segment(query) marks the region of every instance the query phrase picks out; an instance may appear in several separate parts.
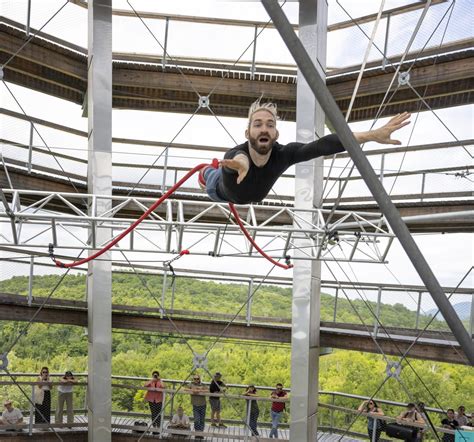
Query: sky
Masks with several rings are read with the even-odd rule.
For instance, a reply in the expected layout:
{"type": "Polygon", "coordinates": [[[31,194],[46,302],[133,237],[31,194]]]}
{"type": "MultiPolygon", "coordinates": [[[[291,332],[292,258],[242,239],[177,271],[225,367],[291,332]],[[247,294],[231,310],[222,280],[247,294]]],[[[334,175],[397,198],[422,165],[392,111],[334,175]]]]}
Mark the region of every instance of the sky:
{"type": "MultiPolygon", "coordinates": [[[[169,55],[235,60],[241,56],[245,60],[251,60],[252,50],[245,50],[253,40],[253,29],[171,22],[169,27],[168,46],[169,55]]],[[[416,241],[441,284],[454,287],[473,265],[473,240],[470,234],[416,234],[416,241]]],[[[431,112],[423,112],[412,117],[412,125],[396,134],[404,146],[448,141],[473,138],[473,106],[437,110],[438,117],[449,127],[450,133],[431,112]]],[[[190,115],[120,110],[113,110],[113,136],[170,142],[190,115]]],[[[223,17],[265,21],[268,17],[259,2],[240,2],[208,1],[193,2],[189,1],[155,2],[132,0],[131,4],[138,11],[155,7],[155,12],[175,14],[223,17]]],[[[457,0],[449,22],[446,14],[438,29],[434,29],[446,12],[449,4],[431,7],[412,47],[420,49],[428,40],[430,45],[472,36],[472,6],[468,0],[457,0]]],[[[420,284],[419,278],[396,240],[388,255],[389,265],[341,264],[331,264],[332,271],[344,281],[349,274],[361,281],[420,284]]],[[[244,119],[220,117],[220,122],[212,117],[196,115],[174,141],[180,143],[233,147],[233,142],[243,142],[244,119]],[[222,123],[233,138],[222,128],[222,123]]],[[[114,17],[113,51],[153,54],[161,57],[162,51],[155,39],[163,43],[164,21],[146,20],[154,35],[149,32],[137,18],[114,17]]],[[[13,85],[9,86],[28,114],[83,130],[88,127],[79,106],[13,85]]],[[[472,157],[461,147],[406,155],[390,155],[386,157],[385,170],[415,170],[421,168],[472,165],[472,157]]],[[[368,41],[356,28],[329,33],[327,65],[334,68],[361,63],[368,41]]],[[[87,47],[87,14],[85,9],[68,3],[43,30],[82,47],[87,47]]],[[[176,268],[212,268],[224,271],[237,268],[244,273],[265,275],[270,267],[264,260],[220,259],[188,257],[176,264],[176,268]]],[[[275,30],[265,29],[257,40],[257,61],[293,64],[291,57],[275,30]]],[[[390,25],[389,56],[403,52],[420,14],[419,11],[393,18],[390,25]]],[[[62,135],[56,131],[41,127],[41,133],[51,150],[87,158],[87,144],[79,137],[62,135]]],[[[114,162],[150,164],[161,154],[162,149],[114,144],[114,162]]],[[[472,182],[440,174],[427,176],[426,192],[472,190],[472,182]]],[[[192,166],[215,155],[206,151],[198,152],[176,149],[170,153],[170,165],[192,166]]],[[[27,125],[6,117],[1,117],[1,136],[28,143],[29,131],[27,125]]],[[[31,26],[38,28],[65,2],[53,0],[43,0],[40,7],[33,1],[31,26]]],[[[377,12],[380,5],[378,1],[341,0],[340,4],[354,17],[377,12]]],[[[1,0],[2,15],[20,22],[25,22],[27,2],[1,0]]],[[[394,195],[410,192],[421,187],[421,177],[397,179],[393,191],[394,195]]],[[[289,142],[295,140],[295,123],[280,121],[279,126],[281,142],[289,142]]],[[[141,176],[142,170],[114,168],[114,179],[134,181],[141,176]]],[[[335,1],[329,1],[329,24],[349,18],[335,1]]],[[[388,294],[382,301],[392,303],[400,302],[414,309],[413,296],[402,294],[388,294]]],[[[28,267],[2,264],[1,279],[28,272],[28,267]]],[[[1,106],[19,112],[18,107],[4,86],[0,85],[1,106]]],[[[292,195],[293,187],[289,179],[281,179],[273,189],[280,195],[292,195]]],[[[283,8],[292,22],[297,22],[297,2],[287,2],[283,8]]],[[[5,144],[1,153],[6,157],[23,159],[25,154],[5,144]]],[[[365,186],[360,182],[347,188],[346,196],[367,194],[365,186]]],[[[382,20],[375,41],[379,47],[383,47],[386,23],[382,20]]],[[[161,183],[161,174],[150,173],[143,183],[161,183]]],[[[410,3],[410,1],[385,1],[385,10],[410,3]]],[[[371,121],[350,124],[354,131],[369,129],[371,121]]],[[[74,162],[61,161],[67,170],[84,173],[74,162]]],[[[127,1],[116,1],[113,8],[131,10],[127,1]]],[[[332,173],[336,176],[347,161],[339,159],[332,173]]],[[[380,167],[380,157],[369,157],[376,172],[380,167]]],[[[463,283],[463,287],[474,287],[474,273],[463,283]]],[[[427,311],[434,305],[426,296],[422,308],[427,311]]],[[[39,155],[34,159],[39,164],[53,164],[39,155]]],[[[372,49],[369,59],[379,58],[378,50],[372,49]]],[[[363,28],[369,35],[373,24],[366,24],[363,28]]],[[[331,279],[328,271],[323,269],[323,279],[331,279]]],[[[383,183],[389,191],[393,182],[387,180],[383,183]]],[[[286,272],[278,270],[271,274],[288,276],[286,272]]],[[[37,273],[50,272],[37,267],[37,273]]],[[[372,300],[376,293],[365,293],[372,300]]],[[[387,120],[381,119],[376,125],[382,125],[387,120]]],[[[35,144],[42,144],[36,136],[35,144]]],[[[71,240],[64,235],[59,239],[71,240]]],[[[377,146],[367,145],[367,150],[377,146]]]]}

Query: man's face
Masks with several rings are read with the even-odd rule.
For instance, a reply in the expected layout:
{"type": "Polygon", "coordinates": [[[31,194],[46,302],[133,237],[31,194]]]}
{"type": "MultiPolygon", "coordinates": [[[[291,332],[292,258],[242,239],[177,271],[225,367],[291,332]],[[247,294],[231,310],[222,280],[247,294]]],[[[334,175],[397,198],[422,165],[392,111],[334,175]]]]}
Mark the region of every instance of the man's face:
{"type": "Polygon", "coordinates": [[[183,410],[182,408],[178,408],[178,416],[181,417],[183,416],[183,410]]]}
{"type": "Polygon", "coordinates": [[[12,411],[13,407],[11,403],[7,403],[6,405],[5,403],[5,408],[10,412],[12,411]]]}
{"type": "Polygon", "coordinates": [[[454,420],[454,412],[452,410],[448,410],[450,411],[447,411],[447,414],[448,418],[452,420],[453,418],[454,420]]]}
{"type": "Polygon", "coordinates": [[[274,116],[268,110],[259,110],[253,114],[249,127],[246,131],[246,136],[249,141],[249,146],[259,154],[264,155],[271,151],[273,144],[278,138],[279,133],[276,128],[276,122],[274,116]]]}

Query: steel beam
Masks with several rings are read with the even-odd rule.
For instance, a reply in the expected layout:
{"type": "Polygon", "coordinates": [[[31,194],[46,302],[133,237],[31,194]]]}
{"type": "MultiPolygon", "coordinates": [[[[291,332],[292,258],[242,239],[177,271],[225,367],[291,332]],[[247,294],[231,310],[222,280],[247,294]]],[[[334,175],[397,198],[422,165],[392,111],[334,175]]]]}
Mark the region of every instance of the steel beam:
{"type": "MultiPolygon", "coordinates": [[[[89,200],[89,215],[94,217],[109,212],[112,206],[110,198],[112,191],[112,0],[91,0],[88,4],[88,35],[89,41],[88,68],[88,119],[89,147],[88,170],[88,192],[94,195],[89,200]],[[105,199],[95,195],[104,195],[105,199]]],[[[89,442],[99,441],[104,442],[111,442],[111,354],[112,332],[111,297],[111,265],[109,261],[93,260],[88,264],[87,285],[88,313],[88,338],[89,342],[88,363],[88,421],[89,428],[88,435],[89,442]]],[[[96,244],[106,243],[113,235],[110,227],[99,226],[93,222],[89,231],[96,244]]],[[[111,254],[107,253],[104,258],[110,258],[111,254]]]]}
{"type": "Polygon", "coordinates": [[[454,335],[463,349],[470,363],[474,366],[474,346],[472,338],[468,333],[446,296],[430,267],[422,254],[395,206],[389,197],[360,147],[328,89],[303,45],[296,35],[283,11],[277,2],[270,0],[262,0],[263,4],[314,94],[324,109],[327,117],[335,129],[372,194],[393,229],[406,253],[445,319],[454,335]]]}
{"type": "MultiPolygon", "coordinates": [[[[320,335],[321,261],[296,260],[293,277],[291,359],[291,409],[290,440],[313,441],[317,439],[317,418],[320,335]]],[[[324,75],[326,60],[327,5],[325,0],[299,0],[299,34],[302,42],[308,51],[314,64],[318,66],[320,73],[324,75]]],[[[323,157],[310,161],[298,164],[295,169],[295,209],[304,211],[294,222],[295,228],[303,228],[307,225],[317,224],[317,215],[310,213],[314,206],[319,208],[322,200],[323,178],[323,157]]],[[[304,77],[298,71],[296,106],[296,141],[306,143],[314,141],[314,133],[318,137],[324,136],[324,112],[316,101],[304,77]]],[[[295,258],[305,255],[304,250],[312,245],[312,240],[297,233],[294,239],[295,247],[295,258]]]]}
{"type": "MultiPolygon", "coordinates": [[[[291,330],[288,324],[276,324],[273,318],[270,324],[263,323],[262,318],[257,318],[248,326],[244,317],[228,326],[228,320],[224,320],[180,317],[173,316],[173,321],[184,336],[220,336],[224,327],[227,327],[223,338],[230,339],[270,342],[289,344],[291,339],[291,330]]],[[[374,343],[372,338],[363,325],[353,324],[330,323],[321,323],[321,346],[374,353],[379,353],[380,349],[374,343]]],[[[115,329],[137,330],[167,335],[175,335],[176,331],[166,316],[162,320],[158,313],[152,314],[148,311],[132,312],[138,306],[113,306],[112,323],[115,329]]],[[[409,353],[410,357],[460,364],[465,364],[466,360],[460,348],[450,335],[430,331],[423,335],[409,353]]],[[[34,322],[72,325],[82,327],[87,326],[87,311],[85,302],[54,299],[50,299],[35,318],[34,322]]],[[[45,299],[34,297],[31,308],[24,295],[0,294],[0,320],[28,321],[45,299]]],[[[390,337],[380,331],[377,341],[386,354],[398,356],[410,346],[416,331],[391,327],[383,331],[390,333],[390,337]]]]}

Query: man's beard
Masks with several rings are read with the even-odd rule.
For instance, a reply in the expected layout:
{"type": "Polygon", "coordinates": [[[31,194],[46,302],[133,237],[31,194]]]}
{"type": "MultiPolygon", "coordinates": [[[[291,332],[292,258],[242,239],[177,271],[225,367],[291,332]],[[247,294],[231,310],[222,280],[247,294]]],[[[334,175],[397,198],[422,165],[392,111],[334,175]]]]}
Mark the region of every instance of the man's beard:
{"type": "Polygon", "coordinates": [[[258,154],[263,155],[267,155],[271,150],[273,146],[275,139],[273,139],[268,135],[260,135],[258,136],[260,137],[256,138],[249,136],[248,140],[249,142],[249,147],[256,151],[258,154]],[[262,143],[258,140],[263,137],[268,138],[268,142],[262,143]]]}

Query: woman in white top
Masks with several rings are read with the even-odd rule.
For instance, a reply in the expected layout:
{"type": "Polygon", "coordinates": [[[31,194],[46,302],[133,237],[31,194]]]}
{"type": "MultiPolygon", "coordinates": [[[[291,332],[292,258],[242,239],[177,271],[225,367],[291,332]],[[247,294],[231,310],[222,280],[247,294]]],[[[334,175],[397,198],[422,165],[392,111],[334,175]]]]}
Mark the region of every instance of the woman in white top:
{"type": "Polygon", "coordinates": [[[63,413],[64,405],[66,402],[67,419],[67,423],[71,425],[74,421],[73,406],[73,386],[76,382],[76,381],[71,371],[66,371],[64,376],[60,379],[60,384],[58,387],[58,401],[56,421],[58,423],[63,423],[63,413]]]}
{"type": "Polygon", "coordinates": [[[51,393],[52,383],[49,375],[49,371],[48,367],[43,367],[37,380],[34,391],[35,411],[35,423],[50,423],[51,407],[51,393]]]}

